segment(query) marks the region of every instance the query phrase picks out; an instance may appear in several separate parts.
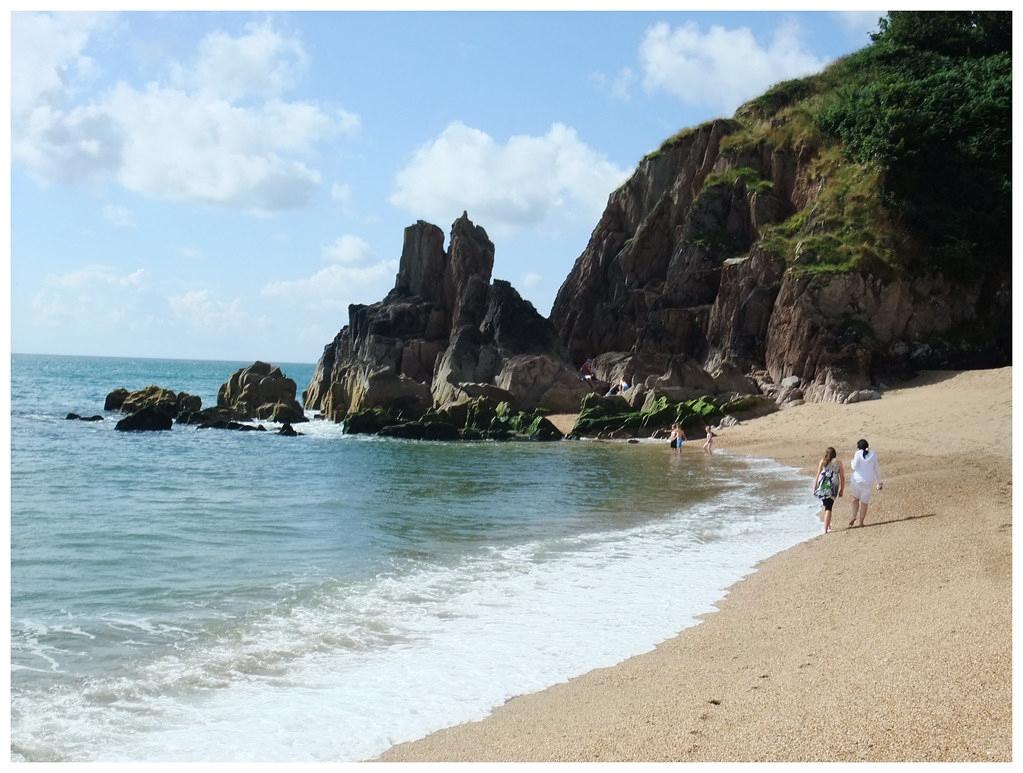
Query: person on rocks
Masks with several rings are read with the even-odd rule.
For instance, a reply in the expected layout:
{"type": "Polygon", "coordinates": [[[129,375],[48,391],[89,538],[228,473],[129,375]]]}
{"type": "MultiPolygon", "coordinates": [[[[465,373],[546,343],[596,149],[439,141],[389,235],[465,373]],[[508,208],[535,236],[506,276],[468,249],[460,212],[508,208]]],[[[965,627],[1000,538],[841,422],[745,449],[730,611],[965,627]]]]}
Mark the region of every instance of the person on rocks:
{"type": "Polygon", "coordinates": [[[592,359],[588,358],[580,365],[579,374],[581,380],[588,381],[593,379],[592,364],[592,359]]]}
{"type": "Polygon", "coordinates": [[[858,453],[854,453],[851,463],[852,474],[850,484],[850,491],[852,499],[852,517],[848,524],[850,527],[863,525],[866,517],[870,500],[875,486],[879,492],[884,487],[876,454],[870,451],[868,440],[860,439],[857,443],[858,453]]]}
{"type": "Polygon", "coordinates": [[[835,499],[842,497],[844,493],[845,481],[844,467],[838,459],[836,449],[828,446],[818,466],[814,489],[814,494],[821,502],[825,514],[824,525],[824,532],[829,533],[831,525],[832,511],[835,499]]]}
{"type": "Polygon", "coordinates": [[[710,456],[713,452],[713,440],[716,435],[713,431],[710,425],[705,425],[705,441],[702,447],[704,452],[710,456]]]}
{"type": "Polygon", "coordinates": [[[672,425],[671,432],[669,436],[669,447],[677,452],[676,453],[681,453],[682,447],[687,438],[680,425],[676,423],[672,425]]]}

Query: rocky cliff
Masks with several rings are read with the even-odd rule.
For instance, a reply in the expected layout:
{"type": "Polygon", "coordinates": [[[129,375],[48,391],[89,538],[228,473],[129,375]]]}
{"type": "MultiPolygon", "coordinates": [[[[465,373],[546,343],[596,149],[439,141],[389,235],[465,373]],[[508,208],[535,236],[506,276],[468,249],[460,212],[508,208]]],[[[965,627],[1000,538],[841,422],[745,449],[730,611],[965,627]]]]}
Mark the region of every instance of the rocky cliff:
{"type": "Polygon", "coordinates": [[[483,230],[462,217],[453,224],[447,252],[439,228],[422,222],[408,228],[395,289],[379,304],[350,307],[350,324],[326,347],[305,397],[306,405],[336,420],[360,408],[395,407],[418,413],[487,394],[516,401],[521,409],[577,410],[583,389],[574,370],[589,359],[596,381],[641,386],[628,394],[631,409],[708,394],[763,392],[782,403],[803,400],[848,402],[877,396],[877,388],[925,368],[975,368],[1007,364],[1011,347],[1011,16],[1003,13],[890,13],[872,45],[837,62],[816,76],[780,83],[727,118],[682,131],[640,161],[632,177],[616,190],[556,298],[549,322],[506,283],[490,280],[495,250],[483,230]]]}
{"type": "Polygon", "coordinates": [[[884,171],[846,159],[840,142],[823,134],[813,120],[811,97],[820,98],[821,85],[810,80],[785,83],[741,108],[733,119],[713,121],[678,134],[641,161],[632,177],[610,196],[607,207],[558,294],[550,319],[574,361],[618,351],[619,370],[634,384],[660,375],[666,364],[693,361],[714,374],[726,367],[759,374],[762,385],[797,376],[804,400],[845,401],[872,386],[909,374],[916,368],[986,367],[1007,363],[1010,355],[1011,277],[1006,260],[984,260],[967,276],[938,267],[927,258],[928,244],[903,222],[886,197],[884,171]]]}

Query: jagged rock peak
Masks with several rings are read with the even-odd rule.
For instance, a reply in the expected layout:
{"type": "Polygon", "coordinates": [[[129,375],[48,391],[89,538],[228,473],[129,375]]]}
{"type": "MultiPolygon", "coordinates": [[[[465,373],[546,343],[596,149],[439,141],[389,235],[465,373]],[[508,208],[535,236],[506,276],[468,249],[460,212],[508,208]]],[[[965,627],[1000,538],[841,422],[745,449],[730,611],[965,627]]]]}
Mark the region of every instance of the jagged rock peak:
{"type": "Polygon", "coordinates": [[[443,277],[447,266],[447,256],[443,249],[444,235],[440,228],[419,219],[415,224],[404,228],[403,246],[394,291],[404,295],[413,295],[443,305],[444,297],[443,277]]]}
{"type": "Polygon", "coordinates": [[[457,320],[463,296],[468,293],[467,303],[478,299],[479,289],[471,287],[478,284],[484,287],[489,284],[494,262],[494,246],[483,228],[472,223],[466,211],[452,224],[448,249],[444,251],[444,234],[438,226],[420,220],[405,229],[402,251],[394,291],[399,296],[416,296],[452,312],[457,320]]]}

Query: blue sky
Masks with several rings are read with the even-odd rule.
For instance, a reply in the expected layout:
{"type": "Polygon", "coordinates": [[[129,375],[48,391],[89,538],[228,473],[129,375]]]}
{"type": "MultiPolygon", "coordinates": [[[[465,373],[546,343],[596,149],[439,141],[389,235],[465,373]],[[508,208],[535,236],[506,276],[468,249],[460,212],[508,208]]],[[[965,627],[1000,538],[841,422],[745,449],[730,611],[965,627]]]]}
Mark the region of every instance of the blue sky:
{"type": "Polygon", "coordinates": [[[312,362],[347,320],[347,304],[376,302],[392,287],[405,226],[424,218],[446,231],[463,210],[489,233],[496,246],[494,277],[507,279],[545,315],[611,193],[640,159],[678,129],[733,112],[736,106],[779,80],[806,74],[864,45],[882,12],[808,13],[587,12],[533,13],[406,12],[13,14],[12,22],[12,350],[23,352],[312,362]]]}

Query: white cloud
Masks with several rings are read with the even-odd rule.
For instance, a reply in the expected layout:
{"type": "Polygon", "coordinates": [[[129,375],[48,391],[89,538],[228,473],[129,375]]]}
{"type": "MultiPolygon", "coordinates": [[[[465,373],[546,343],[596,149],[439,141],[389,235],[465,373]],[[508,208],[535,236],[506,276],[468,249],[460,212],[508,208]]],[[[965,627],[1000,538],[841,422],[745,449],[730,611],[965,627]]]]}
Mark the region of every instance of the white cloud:
{"type": "Polygon", "coordinates": [[[44,279],[43,286],[32,298],[31,304],[34,322],[41,326],[76,327],[86,325],[91,329],[102,329],[111,325],[135,326],[145,318],[140,305],[139,291],[144,287],[145,273],[141,268],[125,275],[108,266],[91,265],[60,275],[51,274],[44,279]]]}
{"type": "Polygon", "coordinates": [[[868,42],[867,37],[869,33],[877,31],[879,19],[886,16],[887,12],[882,10],[873,11],[840,11],[834,12],[848,33],[853,37],[861,39],[864,44],[868,42]]]}
{"type": "Polygon", "coordinates": [[[687,103],[731,111],[744,101],[755,96],[779,81],[811,74],[823,68],[826,63],[804,47],[798,25],[786,24],[776,29],[768,46],[762,46],[747,27],[728,29],[714,24],[705,34],[694,21],[673,29],[667,23],[661,22],[648,28],[639,49],[639,57],[644,75],[644,86],[649,92],[664,91],[687,103]]]}
{"type": "Polygon", "coordinates": [[[180,295],[167,297],[168,302],[175,316],[194,328],[213,334],[229,331],[247,332],[255,325],[262,324],[265,320],[254,318],[242,308],[241,300],[237,298],[227,301],[211,297],[208,289],[198,289],[185,292],[180,295]]]}
{"type": "Polygon", "coordinates": [[[543,277],[537,273],[529,272],[523,277],[522,286],[525,289],[533,289],[537,287],[542,283],[543,277]]]}
{"type": "Polygon", "coordinates": [[[573,128],[556,122],[544,136],[516,135],[502,145],[485,133],[460,122],[453,122],[439,136],[418,149],[408,164],[397,173],[390,202],[416,216],[439,222],[448,222],[464,210],[491,232],[507,234],[521,228],[542,225],[556,230],[570,222],[592,222],[599,216],[611,191],[626,178],[627,172],[581,141],[573,128]]]}
{"type": "Polygon", "coordinates": [[[392,283],[398,269],[398,261],[386,260],[359,266],[332,264],[321,269],[308,278],[271,282],[262,287],[261,294],[267,297],[285,300],[304,307],[312,306],[323,309],[346,310],[351,302],[363,302],[383,295],[392,283]]]}
{"type": "Polygon", "coordinates": [[[614,99],[625,102],[631,102],[632,88],[636,79],[634,71],[629,67],[623,67],[616,76],[611,77],[601,72],[596,72],[591,75],[591,79],[601,88],[607,91],[614,99]]]}
{"type": "Polygon", "coordinates": [[[19,12],[12,14],[11,22],[13,73],[11,84],[12,111],[15,115],[27,112],[39,101],[61,95],[70,90],[76,80],[85,80],[95,75],[96,65],[83,51],[93,31],[102,24],[103,17],[95,14],[75,13],[42,14],[19,12]]]}
{"type": "Polygon", "coordinates": [[[245,34],[235,37],[219,31],[208,34],[199,44],[195,63],[190,67],[176,66],[172,74],[177,85],[217,98],[232,101],[248,97],[275,97],[293,87],[308,66],[308,57],[299,40],[284,37],[272,29],[271,24],[267,21],[261,24],[251,23],[245,26],[245,34]]]}
{"type": "Polygon", "coordinates": [[[102,216],[112,225],[117,228],[131,228],[135,226],[135,222],[133,214],[127,209],[120,206],[108,204],[103,207],[101,211],[102,216]]]}
{"type": "Polygon", "coordinates": [[[44,181],[79,182],[112,178],[129,190],[155,198],[195,201],[263,213],[304,206],[322,177],[306,160],[319,142],[358,131],[360,119],[354,113],[300,101],[286,101],[279,96],[294,84],[306,65],[307,57],[300,41],[277,34],[269,25],[251,26],[239,38],[213,32],[201,42],[194,63],[174,66],[168,83],[153,81],[139,88],[122,81],[91,100],[75,104],[63,74],[82,58],[91,28],[76,27],[50,42],[46,31],[58,24],[58,18],[36,13],[15,28],[13,82],[26,81],[13,109],[13,158],[44,181]],[[25,54],[34,43],[43,47],[43,55],[25,54]]]}
{"type": "Polygon", "coordinates": [[[376,256],[367,242],[358,236],[345,234],[322,248],[321,258],[331,264],[304,278],[269,282],[260,290],[263,297],[279,299],[304,308],[346,310],[349,303],[369,300],[384,295],[392,285],[398,269],[398,260],[382,260],[376,256]]]}
{"type": "Polygon", "coordinates": [[[46,281],[46,285],[68,288],[76,288],[91,285],[104,285],[112,287],[140,287],[145,275],[144,269],[139,269],[127,275],[121,274],[106,266],[96,265],[91,265],[62,275],[50,275],[46,281]]]}
{"type": "Polygon", "coordinates": [[[184,246],[180,251],[182,256],[189,259],[200,259],[205,257],[203,251],[197,248],[189,246],[184,246]]]}
{"type": "Polygon", "coordinates": [[[348,265],[364,263],[372,256],[369,244],[359,237],[348,234],[340,237],[323,249],[323,258],[331,262],[348,265]]]}

